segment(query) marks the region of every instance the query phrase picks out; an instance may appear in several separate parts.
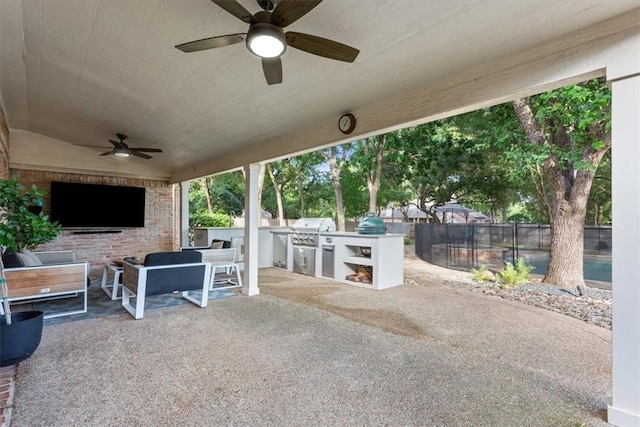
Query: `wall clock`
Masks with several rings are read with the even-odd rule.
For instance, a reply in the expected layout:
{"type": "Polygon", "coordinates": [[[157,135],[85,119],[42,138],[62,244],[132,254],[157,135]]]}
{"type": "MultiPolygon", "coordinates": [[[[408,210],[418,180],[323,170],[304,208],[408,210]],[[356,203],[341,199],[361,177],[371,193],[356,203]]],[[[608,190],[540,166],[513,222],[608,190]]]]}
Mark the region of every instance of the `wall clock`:
{"type": "Polygon", "coordinates": [[[338,125],[340,131],[345,134],[351,134],[355,128],[356,124],[356,119],[352,113],[346,113],[340,117],[338,125]]]}

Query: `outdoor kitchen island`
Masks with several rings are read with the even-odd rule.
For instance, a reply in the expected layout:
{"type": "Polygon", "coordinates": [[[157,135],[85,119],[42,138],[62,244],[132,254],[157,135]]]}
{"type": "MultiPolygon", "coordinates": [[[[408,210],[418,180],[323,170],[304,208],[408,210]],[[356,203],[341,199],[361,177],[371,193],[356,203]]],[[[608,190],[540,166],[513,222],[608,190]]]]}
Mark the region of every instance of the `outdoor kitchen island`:
{"type": "Polygon", "coordinates": [[[404,234],[361,234],[354,232],[320,232],[320,246],[322,250],[322,271],[319,276],[347,284],[378,290],[385,289],[403,284],[404,234]],[[359,281],[355,276],[359,276],[364,281],[359,281]],[[371,283],[366,283],[369,276],[371,283]],[[327,258],[333,258],[332,263],[327,258]],[[328,268],[331,263],[334,268],[328,268]]]}

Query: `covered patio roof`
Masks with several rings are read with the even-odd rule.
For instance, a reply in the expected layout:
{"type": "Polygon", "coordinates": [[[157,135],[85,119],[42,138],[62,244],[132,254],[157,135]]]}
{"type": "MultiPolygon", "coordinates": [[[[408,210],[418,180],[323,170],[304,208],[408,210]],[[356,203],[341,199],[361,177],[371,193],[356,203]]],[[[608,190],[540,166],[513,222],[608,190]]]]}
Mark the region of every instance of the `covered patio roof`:
{"type": "MultiPolygon", "coordinates": [[[[638,28],[638,1],[529,1],[525,2],[429,1],[415,0],[392,2],[326,0],[286,29],[333,39],[361,50],[354,64],[318,57],[290,47],[283,57],[284,83],[267,86],[259,60],[241,44],[187,54],[173,46],[190,40],[247,31],[247,25],[208,0],[161,1],[95,0],[4,0],[0,5],[0,92],[11,134],[11,167],[99,172],[109,175],[158,177],[177,182],[333,144],[454,114],[603,73],[606,62],[573,64],[570,72],[561,68],[564,62],[587,55],[582,46],[600,49],[603,38],[617,38],[638,28]],[[103,150],[78,147],[71,144],[107,146],[117,132],[128,135],[130,145],[158,148],[165,152],[149,160],[98,157],[103,150]],[[342,135],[337,126],[338,117],[351,111],[358,121],[353,134],[342,135]]],[[[251,13],[261,10],[255,0],[238,0],[251,13]]]]}

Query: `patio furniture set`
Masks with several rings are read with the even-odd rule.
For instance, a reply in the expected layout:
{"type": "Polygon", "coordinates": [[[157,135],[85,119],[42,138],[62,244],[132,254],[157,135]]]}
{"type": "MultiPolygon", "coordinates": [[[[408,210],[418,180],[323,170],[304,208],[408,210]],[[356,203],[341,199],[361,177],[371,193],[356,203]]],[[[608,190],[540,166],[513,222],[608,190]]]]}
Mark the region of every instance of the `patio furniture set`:
{"type": "MultiPolygon", "coordinates": [[[[182,248],[182,251],[150,253],[146,255],[143,262],[132,258],[114,261],[105,265],[100,286],[111,300],[122,300],[122,307],[136,319],[144,318],[145,297],[180,292],[184,299],[201,307],[207,307],[209,291],[242,287],[242,281],[236,260],[236,249],[182,248]]],[[[76,262],[73,251],[27,253],[36,259],[27,260],[25,254],[15,254],[3,257],[10,302],[35,302],[57,298],[65,298],[82,296],[83,303],[81,308],[63,312],[45,313],[45,319],[87,312],[87,293],[89,265],[87,262],[76,262]]]]}

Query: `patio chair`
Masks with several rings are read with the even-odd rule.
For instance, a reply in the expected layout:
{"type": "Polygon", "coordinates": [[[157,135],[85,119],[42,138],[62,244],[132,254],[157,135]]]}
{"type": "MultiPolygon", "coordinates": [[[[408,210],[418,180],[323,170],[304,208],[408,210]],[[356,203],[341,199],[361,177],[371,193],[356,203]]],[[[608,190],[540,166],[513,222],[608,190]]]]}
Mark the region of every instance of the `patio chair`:
{"type": "Polygon", "coordinates": [[[229,248],[227,249],[201,249],[194,251],[202,253],[202,261],[211,264],[212,269],[209,290],[218,290],[242,287],[242,281],[238,266],[235,262],[237,252],[236,248],[229,248]]]}

